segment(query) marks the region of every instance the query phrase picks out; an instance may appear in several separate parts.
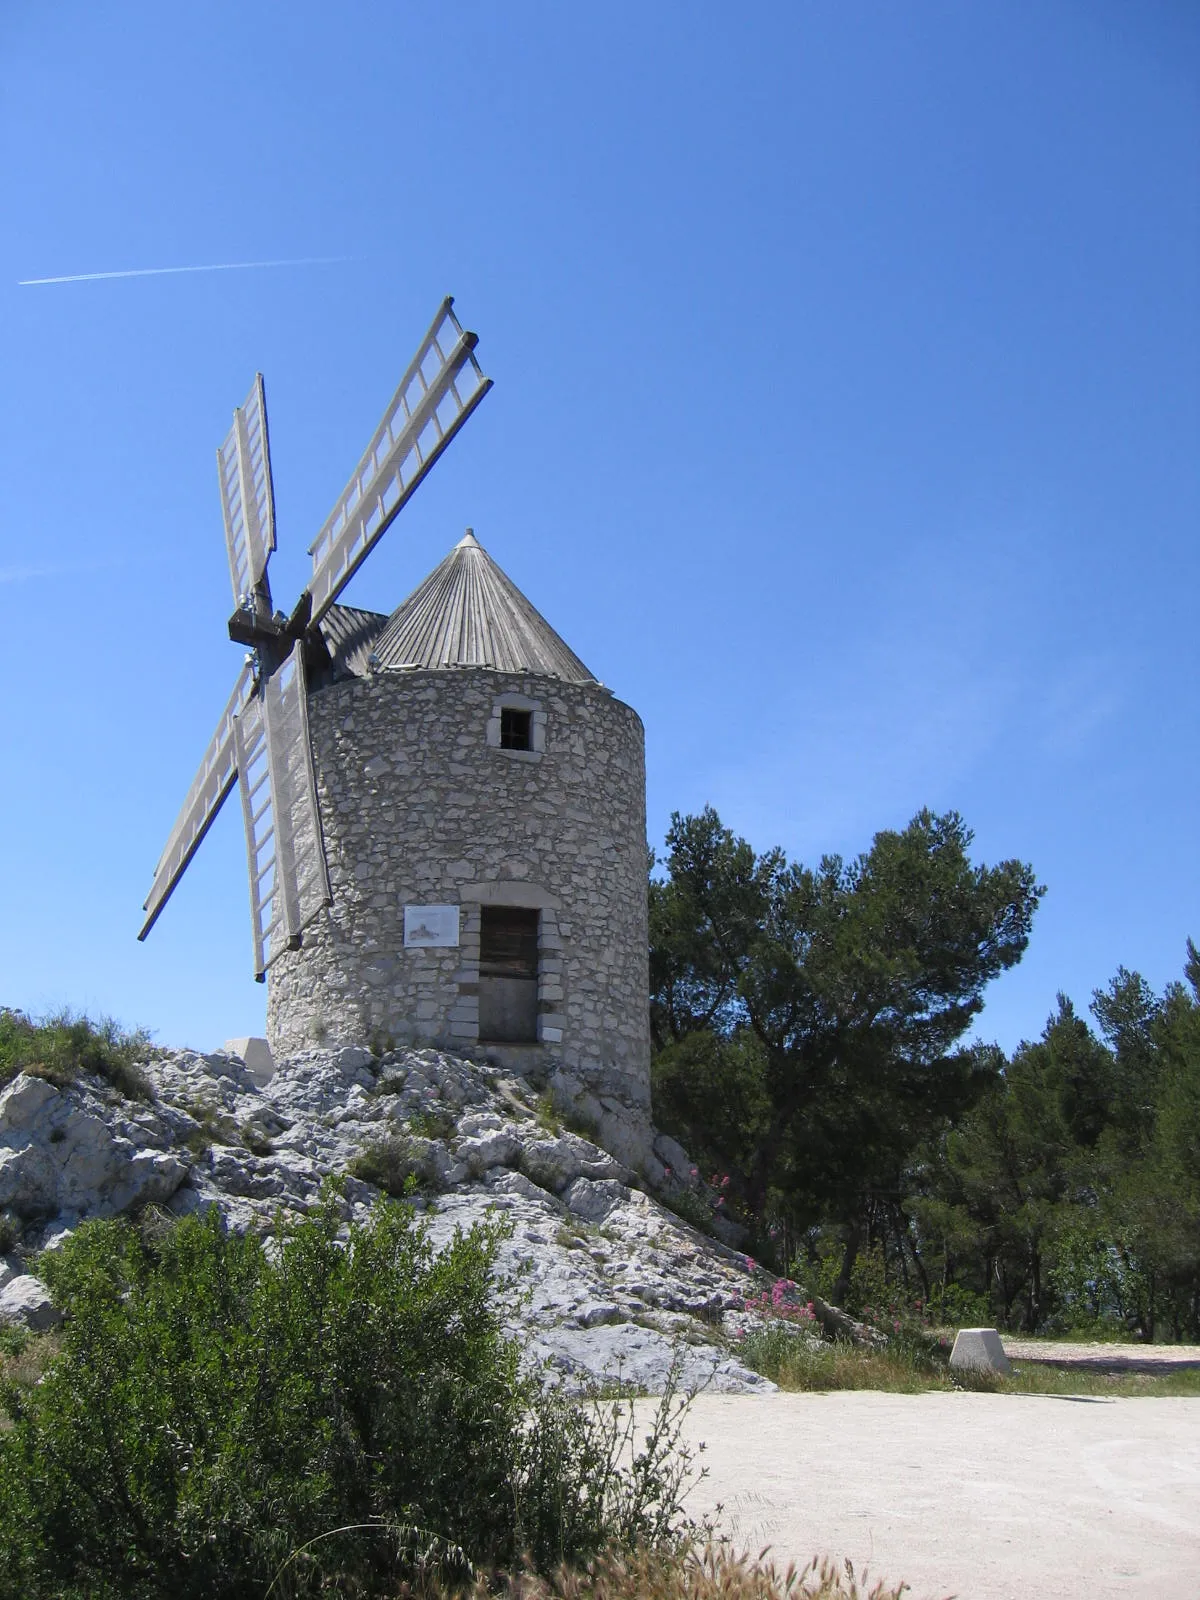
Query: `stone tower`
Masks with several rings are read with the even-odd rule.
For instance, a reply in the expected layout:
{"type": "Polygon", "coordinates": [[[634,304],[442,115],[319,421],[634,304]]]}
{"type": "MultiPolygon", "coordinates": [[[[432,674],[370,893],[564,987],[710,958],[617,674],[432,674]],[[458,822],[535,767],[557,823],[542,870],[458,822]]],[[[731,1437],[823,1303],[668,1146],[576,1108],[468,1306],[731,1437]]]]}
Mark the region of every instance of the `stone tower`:
{"type": "Polygon", "coordinates": [[[597,681],[469,533],[391,617],[335,606],[321,625],[329,660],[311,674],[308,713],[323,834],[334,904],[268,971],[268,1036],[277,1057],[317,1043],[432,1043],[464,1054],[497,1056],[546,1081],[620,1153],[635,1155],[649,1111],[648,961],[644,741],[640,717],[597,681]]]}

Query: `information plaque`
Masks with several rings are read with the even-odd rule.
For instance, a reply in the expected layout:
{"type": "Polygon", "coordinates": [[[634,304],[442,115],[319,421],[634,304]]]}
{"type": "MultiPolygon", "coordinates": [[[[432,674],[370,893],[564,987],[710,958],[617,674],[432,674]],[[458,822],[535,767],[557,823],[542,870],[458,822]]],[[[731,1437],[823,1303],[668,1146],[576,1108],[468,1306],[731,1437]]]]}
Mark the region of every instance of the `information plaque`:
{"type": "Polygon", "coordinates": [[[459,943],[459,905],[406,905],[404,909],[404,947],[457,947],[459,943]]]}

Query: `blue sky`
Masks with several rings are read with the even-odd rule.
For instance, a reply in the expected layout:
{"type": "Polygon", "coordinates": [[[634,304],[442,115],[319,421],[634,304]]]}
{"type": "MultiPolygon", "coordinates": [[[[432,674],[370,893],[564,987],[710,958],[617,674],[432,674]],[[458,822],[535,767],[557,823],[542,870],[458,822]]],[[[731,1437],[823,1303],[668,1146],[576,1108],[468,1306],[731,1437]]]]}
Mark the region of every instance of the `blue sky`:
{"type": "Polygon", "coordinates": [[[661,842],[670,812],[714,803],[736,831],[802,859],[856,852],[925,805],[964,814],[982,860],[1021,856],[1049,887],[1024,963],[991,989],[979,1032],[1008,1046],[1038,1032],[1060,988],[1082,1003],[1124,962],[1159,987],[1178,974],[1197,916],[1197,595],[1200,590],[1200,11],[1188,0],[853,4],[510,4],[82,4],[4,0],[0,10],[0,300],[6,380],[0,392],[0,606],[7,656],[0,702],[0,1002],[35,1010],[72,1003],[204,1048],[263,1027],[264,991],[253,982],[241,817],[228,805],[146,945],[134,938],[155,862],[237,670],[213,455],[257,368],[266,375],[280,536],[271,571],[277,601],[288,607],[308,575],[307,551],[443,293],[452,292],[496,386],[344,597],[390,611],[469,526],[597,674],[640,711],[646,724],[651,842],[661,842]],[[331,256],[335,264],[27,287],[19,279],[110,270],[331,256]]]}

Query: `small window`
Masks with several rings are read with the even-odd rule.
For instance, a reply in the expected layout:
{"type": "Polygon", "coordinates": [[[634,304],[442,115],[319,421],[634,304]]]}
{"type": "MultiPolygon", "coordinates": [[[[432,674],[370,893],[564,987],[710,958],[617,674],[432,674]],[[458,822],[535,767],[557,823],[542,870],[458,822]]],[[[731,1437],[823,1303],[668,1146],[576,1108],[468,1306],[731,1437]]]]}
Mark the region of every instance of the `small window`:
{"type": "Polygon", "coordinates": [[[538,969],[538,938],[539,914],[536,909],[483,906],[481,910],[480,961],[480,975],[536,980],[538,969]]]}
{"type": "Polygon", "coordinates": [[[532,715],[531,711],[502,706],[500,713],[500,745],[501,749],[528,751],[532,749],[532,715]]]}

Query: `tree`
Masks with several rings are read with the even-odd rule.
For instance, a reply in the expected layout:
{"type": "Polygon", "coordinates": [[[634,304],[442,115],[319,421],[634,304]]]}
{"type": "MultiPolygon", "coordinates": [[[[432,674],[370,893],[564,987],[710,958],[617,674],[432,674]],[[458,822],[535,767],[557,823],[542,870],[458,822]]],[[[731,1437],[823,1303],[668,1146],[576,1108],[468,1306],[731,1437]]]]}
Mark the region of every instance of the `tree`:
{"type": "Polygon", "coordinates": [[[665,879],[651,881],[651,1008],[657,1117],[730,1170],[742,1203],[760,1221],[773,1204],[799,1225],[830,1215],[848,1230],[841,1278],[848,1278],[871,1207],[899,1205],[906,1161],[937,1124],[958,1115],[979,1096],[991,1071],[977,1053],[954,1048],[981,1008],[986,982],[1021,958],[1041,893],[1030,867],[1014,860],[979,868],[967,856],[972,837],[959,815],[921,812],[904,831],[877,833],[870,850],[849,863],[829,855],[814,869],[789,863],[780,849],[758,855],[708,808],[700,816],[672,817],[665,879]]]}
{"type": "Polygon", "coordinates": [[[1200,1331],[1200,959],[1189,941],[1185,984],[1170,984],[1160,998],[1137,973],[1121,968],[1105,990],[1095,992],[1092,1009],[1103,1036],[1098,1039],[1062,994],[1038,1042],[1024,1044],[1001,1066],[986,1094],[935,1142],[912,1211],[929,1250],[941,1253],[944,1276],[958,1276],[961,1287],[989,1293],[998,1323],[1083,1328],[1106,1321],[1152,1340],[1165,1326],[1176,1340],[1200,1331]]]}
{"type": "Polygon", "coordinates": [[[1082,1223],[1092,1230],[1096,1213],[1090,1157],[1107,1124],[1113,1077],[1112,1057],[1061,993],[1039,1041],[1020,1045],[1010,1062],[1003,1062],[981,1100],[944,1134],[944,1162],[935,1188],[944,1210],[919,1202],[915,1208],[923,1227],[955,1234],[959,1242],[973,1237],[975,1261],[970,1286],[998,1300],[998,1321],[1010,1326],[1019,1303],[1022,1325],[1034,1331],[1050,1311],[1048,1273],[1057,1239],[1069,1232],[1077,1236],[1082,1223]]]}

